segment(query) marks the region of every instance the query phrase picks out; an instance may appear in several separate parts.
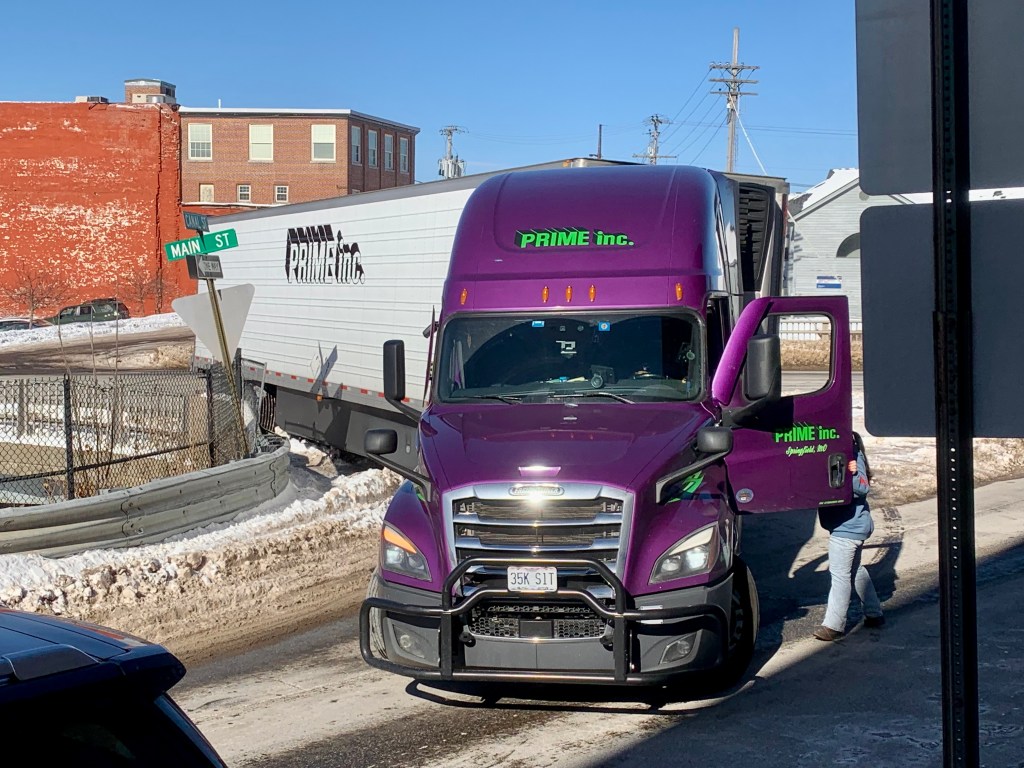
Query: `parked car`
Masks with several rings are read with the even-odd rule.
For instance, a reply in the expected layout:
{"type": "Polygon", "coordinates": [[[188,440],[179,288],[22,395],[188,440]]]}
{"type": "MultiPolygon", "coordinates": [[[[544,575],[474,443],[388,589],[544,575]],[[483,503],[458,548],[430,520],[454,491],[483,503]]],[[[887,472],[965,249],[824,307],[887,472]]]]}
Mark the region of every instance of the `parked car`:
{"type": "Polygon", "coordinates": [[[130,318],[130,312],[124,303],[112,298],[94,299],[83,303],[62,308],[59,313],[49,320],[54,324],[63,324],[77,322],[92,322],[109,321],[117,319],[126,319],[130,318]]]}
{"type": "Polygon", "coordinates": [[[27,330],[37,328],[48,327],[52,325],[49,321],[41,318],[15,317],[4,317],[0,319],[0,333],[19,330],[27,330]]]}
{"type": "Polygon", "coordinates": [[[32,750],[33,762],[41,765],[84,766],[225,767],[225,762],[167,692],[186,674],[181,662],[163,647],[106,627],[9,609],[0,609],[0,718],[6,734],[32,750]]]}

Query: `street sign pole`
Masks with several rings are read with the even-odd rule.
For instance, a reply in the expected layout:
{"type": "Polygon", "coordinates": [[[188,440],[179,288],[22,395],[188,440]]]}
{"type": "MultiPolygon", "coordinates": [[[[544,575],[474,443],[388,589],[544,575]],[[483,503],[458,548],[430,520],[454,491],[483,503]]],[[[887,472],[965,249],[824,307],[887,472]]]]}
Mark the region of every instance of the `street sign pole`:
{"type": "Polygon", "coordinates": [[[972,340],[973,336],[971,248],[968,48],[968,0],[931,0],[932,74],[933,199],[935,262],[935,309],[934,313],[936,441],[943,716],[943,765],[947,768],[974,768],[979,765],[979,721],[976,575],[973,458],[974,412],[972,340]]]}
{"type": "Polygon", "coordinates": [[[234,376],[231,357],[228,351],[222,316],[214,279],[206,279],[206,284],[210,299],[226,379],[227,379],[239,434],[244,453],[248,453],[249,448],[245,433],[244,424],[241,413],[241,402],[240,393],[236,391],[234,376]]]}
{"type": "MultiPolygon", "coordinates": [[[[217,334],[222,362],[229,389],[230,395],[243,454],[247,454],[249,450],[244,427],[244,422],[241,411],[241,400],[240,393],[236,390],[231,357],[228,349],[221,311],[214,279],[207,277],[205,281],[210,298],[212,311],[217,334]]],[[[186,226],[195,229],[201,245],[200,250],[202,255],[207,254],[204,233],[209,231],[207,216],[184,212],[186,226]]]]}

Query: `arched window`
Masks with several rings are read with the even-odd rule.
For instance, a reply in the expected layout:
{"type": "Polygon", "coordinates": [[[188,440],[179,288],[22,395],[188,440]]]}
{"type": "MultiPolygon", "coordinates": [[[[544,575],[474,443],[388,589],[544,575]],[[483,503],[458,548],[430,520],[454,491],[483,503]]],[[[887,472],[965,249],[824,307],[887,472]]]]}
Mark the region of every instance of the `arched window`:
{"type": "Polygon", "coordinates": [[[835,255],[839,258],[860,258],[860,233],[858,232],[846,238],[840,245],[835,255]]]}

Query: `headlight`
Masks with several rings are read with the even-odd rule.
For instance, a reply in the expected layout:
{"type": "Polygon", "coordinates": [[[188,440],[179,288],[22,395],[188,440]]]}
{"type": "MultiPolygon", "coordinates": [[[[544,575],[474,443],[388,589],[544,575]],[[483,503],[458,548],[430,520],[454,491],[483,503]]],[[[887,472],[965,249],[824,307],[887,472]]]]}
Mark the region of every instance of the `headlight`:
{"type": "Polygon", "coordinates": [[[653,584],[694,575],[710,570],[717,560],[720,544],[720,540],[717,523],[694,532],[671,547],[658,559],[653,569],[649,583],[653,584]]]}
{"type": "Polygon", "coordinates": [[[431,577],[425,558],[413,543],[396,529],[385,522],[382,532],[381,565],[383,569],[398,573],[422,580],[429,581],[431,577]]]}

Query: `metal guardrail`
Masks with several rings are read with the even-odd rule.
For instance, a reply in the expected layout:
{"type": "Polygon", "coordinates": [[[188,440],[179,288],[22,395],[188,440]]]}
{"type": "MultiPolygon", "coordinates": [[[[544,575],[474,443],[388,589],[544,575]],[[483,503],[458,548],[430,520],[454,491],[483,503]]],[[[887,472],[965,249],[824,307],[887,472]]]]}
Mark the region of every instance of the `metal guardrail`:
{"type": "Polygon", "coordinates": [[[266,450],[251,458],[93,497],[31,507],[0,510],[0,554],[31,552],[47,556],[65,556],[90,549],[126,547],[155,542],[205,524],[229,520],[239,513],[278,496],[288,485],[289,445],[279,438],[271,437],[266,439],[266,450]]]}

